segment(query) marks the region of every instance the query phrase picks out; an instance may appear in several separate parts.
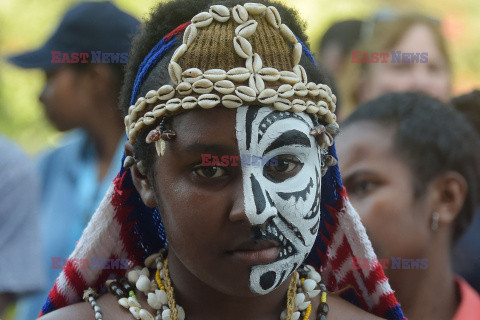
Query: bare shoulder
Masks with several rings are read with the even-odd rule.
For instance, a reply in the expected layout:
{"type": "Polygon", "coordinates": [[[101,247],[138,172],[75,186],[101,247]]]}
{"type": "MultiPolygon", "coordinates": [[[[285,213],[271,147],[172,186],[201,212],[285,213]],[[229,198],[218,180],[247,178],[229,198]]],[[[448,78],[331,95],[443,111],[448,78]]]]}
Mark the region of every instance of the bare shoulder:
{"type": "MultiPolygon", "coordinates": [[[[58,320],[62,319],[77,320],[91,320],[95,319],[94,311],[90,304],[85,302],[80,302],[54,311],[38,319],[41,320],[58,320]]],[[[108,292],[97,299],[97,303],[100,307],[102,311],[102,316],[103,320],[110,320],[131,319],[131,316],[129,312],[119,306],[115,297],[108,292]]]]}
{"type": "MultiPolygon", "coordinates": [[[[338,296],[334,294],[329,294],[327,300],[329,311],[327,317],[328,320],[374,320],[383,319],[361,309],[346,301],[338,296]]],[[[317,309],[320,302],[320,297],[317,297],[314,302],[315,309],[317,309]]]]}

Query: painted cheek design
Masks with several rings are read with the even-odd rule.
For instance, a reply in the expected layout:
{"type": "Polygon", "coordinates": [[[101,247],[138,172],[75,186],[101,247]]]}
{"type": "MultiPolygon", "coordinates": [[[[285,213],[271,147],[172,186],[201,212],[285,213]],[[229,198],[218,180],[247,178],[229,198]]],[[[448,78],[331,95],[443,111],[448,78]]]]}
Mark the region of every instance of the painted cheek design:
{"type": "Polygon", "coordinates": [[[279,256],[273,263],[253,266],[250,275],[250,287],[253,292],[260,294],[266,294],[278,287],[304,260],[308,255],[314,243],[318,230],[320,219],[321,166],[320,159],[320,149],[314,139],[309,133],[314,124],[307,114],[276,111],[268,107],[252,107],[238,107],[236,119],[236,132],[240,154],[248,154],[259,157],[283,155],[296,158],[302,163],[301,169],[289,178],[277,180],[271,177],[266,177],[262,167],[250,166],[242,166],[245,212],[252,226],[260,227],[261,240],[274,240],[281,244],[279,256]]]}

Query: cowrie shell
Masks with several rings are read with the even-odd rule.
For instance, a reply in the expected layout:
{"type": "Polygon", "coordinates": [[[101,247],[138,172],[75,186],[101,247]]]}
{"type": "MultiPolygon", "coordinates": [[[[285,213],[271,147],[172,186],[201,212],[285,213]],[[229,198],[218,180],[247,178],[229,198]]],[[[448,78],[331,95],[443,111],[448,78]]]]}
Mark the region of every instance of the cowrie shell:
{"type": "Polygon", "coordinates": [[[249,87],[253,89],[257,95],[265,89],[265,85],[260,75],[256,74],[252,74],[249,79],[249,87]]]}
{"type": "Polygon", "coordinates": [[[181,106],[182,102],[179,98],[175,98],[170,100],[166,103],[166,110],[172,112],[177,111],[181,106]]]}
{"type": "Polygon", "coordinates": [[[324,102],[326,101],[320,101],[318,102],[317,103],[318,108],[319,106],[318,114],[322,116],[326,114],[328,111],[328,105],[324,102]]]}
{"type": "Polygon", "coordinates": [[[179,64],[173,61],[170,61],[168,69],[169,74],[173,83],[176,84],[180,83],[181,81],[182,69],[179,64]]]}
{"type": "Polygon", "coordinates": [[[183,43],[187,45],[187,47],[191,45],[191,44],[194,40],[196,38],[197,34],[198,33],[197,28],[194,24],[190,24],[185,30],[183,37],[183,43]]]}
{"type": "Polygon", "coordinates": [[[305,101],[304,101],[300,99],[294,99],[292,102],[292,111],[297,113],[298,112],[302,112],[306,109],[306,105],[305,101]]]}
{"type": "Polygon", "coordinates": [[[248,80],[251,74],[247,68],[241,67],[237,67],[239,68],[234,68],[228,71],[227,73],[227,77],[228,79],[233,81],[240,82],[248,80]]]}
{"type": "Polygon", "coordinates": [[[123,305],[123,307],[128,309],[130,307],[128,303],[128,299],[124,297],[124,298],[119,299],[118,302],[122,307],[123,305]]]}
{"type": "Polygon", "coordinates": [[[156,90],[149,90],[145,96],[146,100],[145,98],[146,103],[151,104],[151,103],[155,103],[158,99],[157,93],[156,90]]]}
{"type": "Polygon", "coordinates": [[[144,114],[143,119],[144,120],[142,120],[145,125],[149,125],[153,124],[153,123],[155,120],[154,116],[152,112],[148,112],[144,114]]]}
{"type": "Polygon", "coordinates": [[[258,101],[265,105],[274,103],[278,98],[278,94],[277,93],[274,89],[268,88],[267,88],[260,93],[258,97],[258,101]]]}
{"type": "Polygon", "coordinates": [[[124,124],[127,128],[130,122],[130,118],[128,115],[124,117],[124,124]]]}
{"type": "Polygon", "coordinates": [[[243,103],[242,99],[235,95],[226,95],[222,97],[222,104],[227,108],[237,108],[243,105],[243,103]]]}
{"type": "Polygon", "coordinates": [[[277,81],[280,77],[280,73],[277,69],[268,67],[267,68],[263,68],[259,70],[258,69],[258,74],[261,76],[264,81],[277,81]]]}
{"type": "Polygon", "coordinates": [[[209,12],[214,19],[220,22],[224,22],[228,21],[230,17],[230,13],[228,8],[226,6],[220,5],[213,5],[212,7],[211,5],[209,12]]]}
{"type": "Polygon", "coordinates": [[[157,118],[161,117],[166,113],[165,104],[163,104],[153,108],[155,109],[152,112],[155,118],[157,118]],[[159,107],[160,108],[156,109],[155,108],[159,107]]]}
{"type": "Polygon", "coordinates": [[[182,78],[185,82],[192,83],[199,80],[203,78],[203,74],[201,70],[197,68],[189,68],[182,73],[182,78]]]}
{"type": "Polygon", "coordinates": [[[232,15],[235,21],[240,24],[245,23],[248,19],[248,11],[241,5],[236,5],[232,10],[232,15]]]}
{"type": "Polygon", "coordinates": [[[225,70],[221,69],[212,69],[205,71],[203,75],[204,77],[205,78],[213,82],[215,82],[223,80],[227,78],[227,74],[225,70]]]}
{"type": "Polygon", "coordinates": [[[297,43],[294,44],[292,51],[292,61],[294,65],[298,65],[300,61],[302,55],[303,49],[301,44],[297,42],[297,43]]]}
{"type": "Polygon", "coordinates": [[[188,47],[186,44],[182,44],[176,49],[171,59],[173,61],[177,62],[179,58],[181,58],[183,56],[186,51],[188,47]]]}
{"type": "Polygon", "coordinates": [[[288,43],[297,43],[298,41],[294,34],[290,29],[289,27],[284,24],[281,24],[279,28],[280,33],[283,37],[288,43]]]}
{"type": "Polygon", "coordinates": [[[279,97],[284,98],[288,98],[293,96],[295,92],[294,93],[293,87],[289,84],[282,84],[277,90],[279,97]]]}
{"type": "Polygon", "coordinates": [[[245,2],[244,7],[250,14],[255,15],[259,15],[264,13],[266,9],[266,6],[262,4],[256,3],[246,3],[245,2]]]}
{"type": "Polygon", "coordinates": [[[197,98],[192,96],[188,96],[188,97],[183,98],[181,104],[183,109],[192,109],[196,107],[197,103],[197,98]]]}
{"type": "Polygon", "coordinates": [[[166,149],[166,145],[165,140],[161,139],[155,142],[155,146],[157,153],[158,156],[163,156],[165,153],[166,149]]]}
{"type": "Polygon", "coordinates": [[[141,320],[154,320],[154,318],[150,312],[144,309],[140,309],[139,315],[141,320]]]}
{"type": "Polygon", "coordinates": [[[213,89],[213,84],[210,80],[206,79],[201,79],[193,83],[192,88],[194,92],[202,94],[210,93],[213,89]]]}
{"type": "Polygon", "coordinates": [[[142,100],[141,100],[139,104],[134,107],[133,111],[138,112],[143,111],[147,104],[146,100],[144,99],[142,100]]]}
{"type": "Polygon", "coordinates": [[[303,82],[297,82],[293,87],[294,90],[296,95],[304,97],[305,96],[307,96],[308,92],[308,90],[306,86],[303,82]]]}
{"type": "Polygon", "coordinates": [[[316,114],[318,111],[319,107],[317,107],[316,103],[312,101],[307,101],[307,106],[306,111],[311,114],[316,114]]]}
{"type": "Polygon", "coordinates": [[[171,98],[175,95],[175,91],[173,87],[170,85],[164,85],[157,90],[157,94],[160,100],[167,100],[171,98]]]}
{"type": "Polygon", "coordinates": [[[129,310],[134,317],[136,319],[140,319],[140,314],[139,316],[140,309],[137,307],[130,307],[129,310]]]}
{"type": "Polygon", "coordinates": [[[306,85],[308,81],[307,75],[305,70],[303,66],[298,64],[294,66],[293,71],[299,77],[300,81],[304,83],[306,85]]]}
{"type": "Polygon", "coordinates": [[[294,84],[300,81],[299,77],[293,72],[289,71],[281,71],[280,74],[280,80],[287,83],[294,84]]]}
{"type": "Polygon", "coordinates": [[[194,16],[191,21],[197,28],[202,28],[207,26],[210,25],[213,20],[212,14],[208,12],[201,12],[194,16]]]}
{"type": "Polygon", "coordinates": [[[332,92],[329,86],[328,86],[324,84],[318,84],[318,87],[322,90],[323,90],[329,94],[330,94],[331,96],[332,92]]]}
{"type": "Polygon", "coordinates": [[[239,98],[241,98],[243,101],[250,102],[254,101],[256,98],[256,94],[255,90],[250,87],[244,86],[238,86],[235,92],[239,98]]]}
{"type": "Polygon", "coordinates": [[[257,73],[262,67],[263,63],[261,58],[258,53],[254,53],[253,55],[247,58],[246,63],[246,68],[252,73],[257,73]]]}
{"type": "Polygon", "coordinates": [[[212,108],[219,104],[220,102],[221,101],[219,96],[215,94],[204,94],[200,95],[197,101],[198,105],[203,108],[206,109],[212,108]]]}
{"type": "Polygon", "coordinates": [[[248,21],[240,25],[235,29],[235,33],[237,36],[241,36],[245,38],[247,38],[251,36],[256,31],[258,24],[256,20],[248,20],[248,21]]]}
{"type": "Polygon", "coordinates": [[[183,95],[187,95],[191,93],[192,91],[192,86],[190,83],[186,82],[182,82],[177,85],[176,90],[179,94],[183,95]]]}
{"type": "Polygon", "coordinates": [[[319,92],[319,96],[323,99],[326,100],[328,104],[334,103],[333,102],[331,96],[325,91],[321,88],[320,88],[319,92]]]}
{"type": "Polygon", "coordinates": [[[228,94],[232,93],[235,89],[235,85],[231,81],[227,80],[223,80],[216,82],[214,85],[214,89],[220,93],[223,94],[228,94]]]}
{"type": "Polygon", "coordinates": [[[276,110],[283,111],[289,110],[291,107],[291,101],[287,99],[283,98],[278,98],[276,102],[274,102],[274,107],[276,110]]]}
{"type": "Polygon", "coordinates": [[[246,59],[251,56],[252,56],[253,52],[252,51],[252,47],[249,41],[243,37],[239,36],[233,38],[233,40],[234,48],[237,54],[241,57],[246,59]]]}
{"type": "Polygon", "coordinates": [[[281,18],[279,13],[277,9],[273,6],[269,6],[266,10],[266,19],[273,27],[278,29],[281,24],[281,18]]]}
{"type": "Polygon", "coordinates": [[[307,84],[307,88],[309,91],[309,95],[313,96],[314,97],[318,96],[320,91],[317,84],[313,83],[314,82],[310,82],[307,84]]]}
{"type": "Polygon", "coordinates": [[[332,100],[335,105],[337,101],[337,99],[336,95],[332,93],[332,100]]]}
{"type": "MultiPolygon", "coordinates": [[[[329,111],[325,114],[324,118],[327,123],[331,124],[336,123],[336,115],[329,111]]],[[[330,147],[333,143],[333,140],[330,145],[329,145],[330,147]]]]}

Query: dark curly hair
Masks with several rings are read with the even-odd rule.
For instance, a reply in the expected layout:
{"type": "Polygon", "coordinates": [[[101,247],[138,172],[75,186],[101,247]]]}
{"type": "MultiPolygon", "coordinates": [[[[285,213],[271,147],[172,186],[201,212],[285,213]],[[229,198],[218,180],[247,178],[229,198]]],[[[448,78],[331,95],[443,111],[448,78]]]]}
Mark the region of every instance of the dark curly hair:
{"type": "MultiPolygon", "coordinates": [[[[198,13],[207,10],[211,5],[220,4],[230,7],[240,4],[244,4],[253,0],[174,0],[165,3],[161,2],[153,9],[148,20],[144,23],[141,34],[134,39],[127,66],[124,82],[120,96],[120,108],[127,116],[136,75],[140,65],[144,58],[162,38],[181,24],[190,20],[198,13]]],[[[172,48],[157,64],[151,71],[142,85],[139,96],[145,95],[148,90],[155,89],[171,81],[167,69],[169,61],[176,48],[172,48]]],[[[299,18],[298,14],[295,10],[275,1],[254,1],[268,6],[273,5],[277,8],[284,22],[304,44],[308,45],[305,33],[305,22],[299,18]]],[[[145,144],[145,137],[148,132],[142,132],[136,142],[134,147],[135,159],[144,161],[146,167],[149,172],[154,159],[154,146],[145,144]]],[[[319,71],[317,67],[303,54],[300,64],[304,66],[310,81],[327,84],[332,88],[332,82],[325,73],[319,71]]]]}
{"type": "Polygon", "coordinates": [[[468,190],[464,204],[453,225],[452,241],[455,242],[462,234],[470,223],[480,198],[480,138],[475,129],[464,116],[450,105],[445,104],[433,98],[417,93],[390,93],[358,107],[341,125],[343,129],[355,123],[364,121],[376,123],[394,130],[393,137],[393,147],[396,153],[409,167],[413,175],[414,194],[417,198],[423,195],[429,183],[446,171],[455,171],[462,175],[468,185],[468,190]]]}

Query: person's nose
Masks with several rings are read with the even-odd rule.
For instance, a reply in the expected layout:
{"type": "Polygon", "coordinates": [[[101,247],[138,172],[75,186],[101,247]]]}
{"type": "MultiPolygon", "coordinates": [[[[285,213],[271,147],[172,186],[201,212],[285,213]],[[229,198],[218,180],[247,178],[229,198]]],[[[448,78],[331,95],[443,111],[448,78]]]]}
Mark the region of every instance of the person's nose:
{"type": "Polygon", "coordinates": [[[430,76],[426,67],[421,65],[415,67],[413,71],[411,85],[410,90],[412,91],[421,92],[426,94],[430,94],[429,89],[432,80],[430,76]]]}
{"type": "Polygon", "coordinates": [[[41,103],[45,105],[47,103],[49,95],[51,94],[51,86],[47,80],[44,85],[42,90],[38,98],[41,103]]]}

